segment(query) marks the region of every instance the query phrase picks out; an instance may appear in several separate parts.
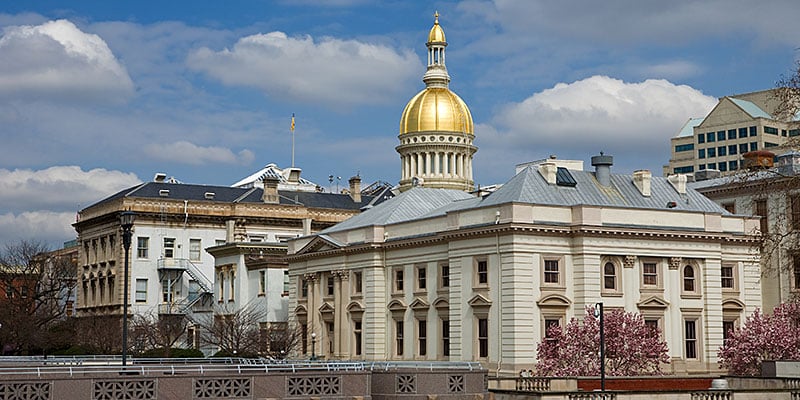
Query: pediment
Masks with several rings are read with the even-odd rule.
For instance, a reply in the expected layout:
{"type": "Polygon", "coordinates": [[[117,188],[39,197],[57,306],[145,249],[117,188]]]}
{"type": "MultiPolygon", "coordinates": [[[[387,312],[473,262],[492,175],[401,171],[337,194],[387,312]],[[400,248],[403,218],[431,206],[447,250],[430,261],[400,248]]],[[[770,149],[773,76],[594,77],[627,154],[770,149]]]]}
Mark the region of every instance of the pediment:
{"type": "Polygon", "coordinates": [[[440,297],[435,300],[434,299],[433,306],[437,309],[448,309],[449,307],[449,302],[446,298],[442,297],[440,297]]]}
{"type": "Polygon", "coordinates": [[[351,301],[346,308],[348,312],[353,313],[363,313],[364,311],[364,307],[361,303],[356,301],[351,301]]]}
{"type": "Polygon", "coordinates": [[[477,294],[468,301],[467,304],[474,308],[487,308],[491,306],[492,305],[491,301],[482,295],[481,294],[477,294]]]}
{"type": "Polygon", "coordinates": [[[298,305],[294,310],[295,315],[306,315],[308,314],[307,309],[304,305],[298,305]]]}
{"type": "Polygon", "coordinates": [[[733,311],[740,312],[745,309],[745,304],[741,300],[734,298],[726,298],[728,299],[723,299],[722,303],[722,307],[723,311],[733,311]]]}
{"type": "Polygon", "coordinates": [[[552,307],[565,308],[570,307],[571,303],[570,299],[563,295],[559,294],[551,294],[545,296],[541,298],[536,302],[539,307],[552,307]]]}
{"type": "Polygon", "coordinates": [[[335,310],[333,306],[329,303],[325,302],[327,303],[323,303],[319,308],[319,312],[323,314],[328,313],[333,313],[335,310]]]}
{"type": "Polygon", "coordinates": [[[412,309],[418,311],[426,310],[429,308],[429,304],[422,299],[420,298],[415,298],[409,306],[412,309]]]}
{"type": "Polygon", "coordinates": [[[387,305],[387,309],[391,311],[405,311],[407,307],[406,306],[402,301],[398,300],[393,300],[387,305]]]}
{"type": "Polygon", "coordinates": [[[343,245],[328,237],[321,235],[316,236],[298,251],[294,254],[308,254],[312,253],[328,251],[333,250],[337,250],[343,247],[343,245]]]}
{"type": "Polygon", "coordinates": [[[640,309],[665,309],[669,307],[669,302],[663,299],[658,296],[651,296],[647,298],[640,301],[636,306],[640,309]]]}

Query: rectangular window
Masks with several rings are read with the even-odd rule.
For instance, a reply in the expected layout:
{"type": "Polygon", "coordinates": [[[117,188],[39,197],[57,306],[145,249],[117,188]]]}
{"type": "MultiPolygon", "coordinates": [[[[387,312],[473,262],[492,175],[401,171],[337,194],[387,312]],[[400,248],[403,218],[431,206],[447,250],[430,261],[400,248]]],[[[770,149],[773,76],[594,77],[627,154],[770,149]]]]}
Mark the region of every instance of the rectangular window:
{"type": "Polygon", "coordinates": [[[758,143],[756,142],[751,142],[750,144],[749,142],[749,147],[750,151],[757,151],[758,149],[758,143]]]}
{"type": "Polygon", "coordinates": [[[735,321],[723,321],[723,339],[728,339],[735,328],[735,321]]]}
{"type": "Polygon", "coordinates": [[[137,258],[143,259],[147,259],[149,254],[149,237],[143,237],[139,236],[141,237],[137,237],[137,258]]]}
{"type": "Polygon", "coordinates": [[[735,208],[735,204],[734,202],[731,202],[727,203],[723,203],[722,206],[725,210],[733,214],[735,214],[736,213],[735,208]]]}
{"type": "Polygon", "coordinates": [[[353,284],[354,282],[353,289],[355,294],[361,294],[363,289],[363,273],[359,271],[360,272],[354,272],[353,275],[353,284]]]}
{"type": "Polygon", "coordinates": [[[646,327],[648,327],[651,332],[660,332],[659,323],[658,319],[645,319],[645,323],[646,327]]]}
{"type": "Polygon", "coordinates": [[[736,129],[729,129],[727,132],[727,137],[729,140],[736,139],[736,129]]]}
{"type": "Polygon", "coordinates": [[[750,126],[749,129],[749,136],[752,137],[753,137],[757,136],[757,127],[755,126],[750,126]]]}
{"type": "Polygon", "coordinates": [[[739,128],[738,131],[738,137],[741,138],[745,138],[748,136],[747,129],[748,128],[739,128]]]}
{"type": "Polygon", "coordinates": [[[215,246],[220,246],[226,244],[226,241],[223,239],[215,239],[215,246]]]}
{"type": "Polygon", "coordinates": [[[235,277],[236,275],[234,271],[230,271],[230,282],[229,299],[230,301],[234,300],[235,294],[235,277]]]}
{"type": "Polygon", "coordinates": [[[685,166],[683,167],[678,167],[674,168],[674,173],[679,174],[691,173],[694,172],[694,167],[692,166],[685,166]]]}
{"type": "Polygon", "coordinates": [[[786,129],[782,129],[781,132],[781,136],[785,137],[789,136],[787,135],[787,131],[786,129]]]}
{"type": "Polygon", "coordinates": [[[714,148],[708,148],[707,151],[707,155],[709,158],[716,157],[716,149],[714,148]]]}
{"type": "Polygon", "coordinates": [[[560,319],[556,318],[546,318],[544,321],[544,328],[545,330],[544,335],[547,339],[548,338],[552,337],[552,333],[551,330],[555,328],[559,328],[561,324],[560,323],[560,319]]]}
{"type": "Polygon", "coordinates": [[[444,288],[448,288],[450,285],[450,276],[449,265],[441,265],[440,269],[441,273],[441,287],[444,288]]]}
{"type": "Polygon", "coordinates": [[[706,169],[706,165],[704,164],[699,164],[698,169],[700,170],[704,170],[706,169]]]}
{"type": "Polygon", "coordinates": [[[791,137],[799,136],[800,134],[800,129],[790,129],[788,132],[788,136],[791,137]]]}
{"type": "Polygon", "coordinates": [[[395,272],[395,291],[398,292],[403,292],[404,288],[404,273],[403,269],[396,269],[395,272]]]}
{"type": "Polygon", "coordinates": [[[794,284],[793,289],[800,290],[800,253],[792,255],[793,267],[793,282],[794,284]]]}
{"type": "Polygon", "coordinates": [[[488,332],[489,332],[488,325],[488,318],[478,318],[478,337],[479,357],[484,358],[488,357],[489,349],[488,345],[489,341],[488,332]]]}
{"type": "Polygon", "coordinates": [[[481,260],[477,262],[477,276],[479,285],[488,285],[488,262],[485,260],[481,260]]]}
{"type": "Polygon", "coordinates": [[[191,301],[195,299],[199,296],[200,292],[200,288],[199,283],[195,280],[190,278],[189,283],[188,299],[191,301]]]}
{"type": "Polygon", "coordinates": [[[713,132],[708,132],[706,136],[706,140],[708,143],[715,142],[715,133],[713,132]]]}
{"type": "Polygon", "coordinates": [[[697,341],[696,320],[684,320],[685,330],[685,357],[688,359],[697,359],[697,341]]]}
{"type": "Polygon", "coordinates": [[[718,131],[717,134],[717,140],[720,141],[724,141],[726,137],[725,135],[725,131],[718,131]]]}
{"type": "Polygon", "coordinates": [[[421,356],[425,356],[427,351],[427,320],[418,320],[418,354],[421,356]]]}
{"type": "Polygon", "coordinates": [[[679,152],[690,151],[694,149],[694,145],[693,143],[689,143],[689,144],[676,145],[675,148],[675,152],[679,152]]]}
{"type": "Polygon", "coordinates": [[[721,285],[723,289],[734,289],[734,267],[731,265],[723,265],[721,268],[721,285]]]}
{"type": "Polygon", "coordinates": [[[399,320],[395,320],[395,337],[396,355],[400,356],[403,355],[403,334],[404,328],[403,321],[399,320]]]}
{"type": "Polygon", "coordinates": [[[658,286],[658,277],[657,264],[650,262],[644,262],[643,265],[643,285],[648,286],[658,286]]]}
{"type": "Polygon", "coordinates": [[[706,157],[706,150],[704,149],[699,149],[698,152],[698,158],[703,159],[706,157]]]}
{"type": "Polygon", "coordinates": [[[174,258],[175,240],[175,238],[169,238],[165,237],[164,239],[163,237],[163,254],[164,258],[174,258]]]}
{"type": "Polygon", "coordinates": [[[698,144],[702,144],[705,143],[705,134],[700,134],[697,136],[697,140],[698,144]]]}
{"type": "Polygon", "coordinates": [[[329,296],[333,296],[334,294],[334,279],[333,275],[329,273],[330,274],[326,274],[326,295],[329,296]]]}
{"type": "Polygon", "coordinates": [[[266,285],[267,287],[267,281],[266,283],[267,277],[266,272],[265,270],[261,270],[260,272],[259,270],[259,294],[265,294],[267,290],[266,285]]]}
{"type": "Polygon", "coordinates": [[[742,154],[747,153],[748,151],[748,144],[746,143],[741,143],[743,144],[739,144],[739,153],[742,154]]]}
{"type": "Polygon", "coordinates": [[[728,171],[727,170],[727,164],[724,162],[720,162],[718,165],[718,170],[722,172],[728,171]]]}
{"type": "Polygon", "coordinates": [[[362,321],[354,321],[354,327],[353,331],[355,348],[354,349],[354,355],[359,356],[362,354],[362,321]]]}
{"type": "Polygon", "coordinates": [[[737,145],[733,144],[735,145],[729,145],[728,148],[728,153],[731,155],[736,155],[737,153],[738,148],[737,145]]]}
{"type": "Polygon", "coordinates": [[[165,303],[172,303],[173,301],[173,294],[174,288],[172,287],[172,283],[168,280],[163,280],[162,283],[162,302],[165,303]]]}
{"type": "Polygon", "coordinates": [[[189,244],[189,256],[190,260],[195,261],[200,261],[201,257],[201,239],[190,239],[189,244]]]}
{"type": "Polygon", "coordinates": [[[147,302],[147,279],[136,278],[135,299],[136,302],[147,302]]]}
{"type": "Polygon", "coordinates": [[[544,260],[544,279],[545,283],[554,284],[558,284],[560,275],[559,270],[559,260],[544,260]]]}
{"type": "Polygon", "coordinates": [[[418,289],[426,289],[426,268],[424,267],[418,267],[417,270],[417,285],[418,289]]]}
{"type": "Polygon", "coordinates": [[[790,197],[791,223],[791,227],[795,230],[800,230],[800,195],[791,195],[790,197]]]}
{"type": "Polygon", "coordinates": [[[717,152],[718,156],[726,156],[727,154],[727,150],[726,146],[721,146],[717,148],[717,152]]]}
{"type": "Polygon", "coordinates": [[[738,161],[736,160],[731,160],[733,161],[729,161],[729,169],[730,171],[734,171],[738,170],[738,161]]]}
{"type": "Polygon", "coordinates": [[[303,298],[307,298],[308,296],[308,280],[301,278],[300,279],[300,287],[301,285],[300,293],[300,297],[303,298]]]}
{"type": "Polygon", "coordinates": [[[764,144],[764,148],[769,148],[776,147],[780,146],[778,144],[769,142],[765,142],[764,144]]]}
{"type": "Polygon", "coordinates": [[[284,270],[283,277],[284,277],[283,286],[283,291],[282,295],[284,296],[288,296],[290,284],[289,270],[284,270]]]}
{"type": "Polygon", "coordinates": [[[766,134],[778,135],[778,129],[773,127],[765,126],[764,125],[763,129],[766,134]]]}
{"type": "Polygon", "coordinates": [[[760,217],[760,229],[763,235],[764,234],[768,233],[768,226],[767,205],[767,201],[762,199],[763,200],[756,200],[754,204],[755,208],[754,213],[755,215],[760,217]]]}
{"type": "Polygon", "coordinates": [[[450,346],[450,327],[449,320],[441,320],[442,331],[441,335],[442,339],[442,356],[449,356],[450,354],[449,350],[450,346]]]}

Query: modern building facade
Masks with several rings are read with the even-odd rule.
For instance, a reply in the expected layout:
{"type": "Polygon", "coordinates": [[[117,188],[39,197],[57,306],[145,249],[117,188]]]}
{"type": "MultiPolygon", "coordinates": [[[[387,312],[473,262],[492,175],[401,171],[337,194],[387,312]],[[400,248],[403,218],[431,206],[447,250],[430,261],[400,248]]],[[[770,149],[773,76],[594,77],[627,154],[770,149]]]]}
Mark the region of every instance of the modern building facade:
{"type": "Polygon", "coordinates": [[[670,139],[671,153],[669,164],[664,169],[664,175],[679,174],[690,174],[704,170],[719,170],[724,176],[743,169],[741,156],[747,152],[775,148],[783,145],[789,138],[800,136],[800,129],[790,124],[776,119],[775,115],[779,102],[773,89],[756,92],[722,97],[712,111],[704,118],[689,119],[676,136],[670,139]]]}

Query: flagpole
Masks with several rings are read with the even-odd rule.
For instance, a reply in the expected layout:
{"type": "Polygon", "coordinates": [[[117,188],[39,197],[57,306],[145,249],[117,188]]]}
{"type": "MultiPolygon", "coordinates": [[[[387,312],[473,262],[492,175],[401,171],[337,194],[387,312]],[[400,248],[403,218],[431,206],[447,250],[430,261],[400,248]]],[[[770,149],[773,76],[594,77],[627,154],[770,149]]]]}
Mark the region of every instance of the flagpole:
{"type": "Polygon", "coordinates": [[[292,140],[291,159],[291,167],[294,168],[295,164],[295,137],[294,133],[295,125],[295,115],[294,113],[292,114],[291,125],[292,140]]]}

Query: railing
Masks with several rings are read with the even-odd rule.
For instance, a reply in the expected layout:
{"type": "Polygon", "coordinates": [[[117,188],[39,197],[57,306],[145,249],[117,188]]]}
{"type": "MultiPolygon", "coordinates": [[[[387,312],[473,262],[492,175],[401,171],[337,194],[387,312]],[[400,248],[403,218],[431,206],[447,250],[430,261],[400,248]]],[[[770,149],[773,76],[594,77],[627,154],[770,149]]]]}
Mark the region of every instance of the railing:
{"type": "Polygon", "coordinates": [[[692,392],[691,395],[691,400],[730,400],[732,397],[732,391],[723,391],[718,390],[714,391],[692,392]]]}
{"type": "Polygon", "coordinates": [[[486,370],[479,362],[465,362],[433,361],[429,362],[417,361],[383,361],[381,362],[373,362],[365,363],[365,368],[374,371],[389,371],[402,369],[421,370],[427,370],[432,371],[436,370],[457,369],[465,369],[477,371],[486,370]]]}
{"type": "Polygon", "coordinates": [[[159,270],[164,269],[173,269],[187,272],[191,278],[195,280],[204,292],[212,292],[211,287],[211,280],[195,265],[189,259],[175,258],[159,258],[157,261],[157,267],[159,270]]]}
{"type": "Polygon", "coordinates": [[[526,392],[536,392],[549,391],[550,389],[551,378],[541,377],[521,377],[516,379],[516,390],[526,392]]]}
{"type": "Polygon", "coordinates": [[[567,396],[569,400],[615,400],[617,396],[616,397],[616,393],[602,392],[593,392],[589,393],[571,393],[567,396]]]}

